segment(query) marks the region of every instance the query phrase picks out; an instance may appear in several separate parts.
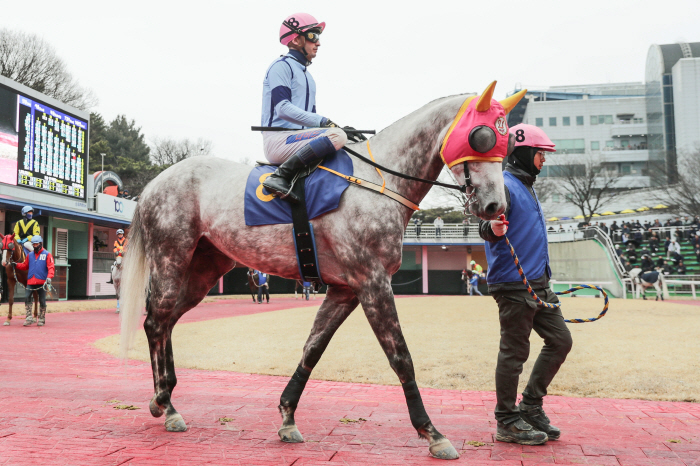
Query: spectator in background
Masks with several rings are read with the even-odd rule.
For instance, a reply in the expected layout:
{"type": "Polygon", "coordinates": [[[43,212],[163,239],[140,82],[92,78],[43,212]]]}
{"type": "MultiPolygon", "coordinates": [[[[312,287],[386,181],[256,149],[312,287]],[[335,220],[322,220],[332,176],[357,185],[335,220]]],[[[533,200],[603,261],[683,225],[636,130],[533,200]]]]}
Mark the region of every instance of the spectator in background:
{"type": "Polygon", "coordinates": [[[420,238],[421,233],[421,229],[422,221],[420,218],[416,217],[413,221],[416,233],[416,237],[419,238],[420,238]]]}
{"type": "Polygon", "coordinates": [[[628,272],[634,268],[629,261],[625,261],[624,266],[625,270],[628,272]]]}
{"type": "Polygon", "coordinates": [[[558,233],[566,232],[565,231],[563,225],[560,224],[559,227],[558,233]]]}
{"type": "Polygon", "coordinates": [[[662,255],[659,255],[656,261],[656,267],[659,268],[663,268],[664,265],[666,261],[664,259],[662,255]]]}
{"type": "Polygon", "coordinates": [[[550,225],[547,230],[549,232],[555,232],[555,230],[553,226],[551,225],[550,225]]]}
{"type": "Polygon", "coordinates": [[[617,235],[617,233],[620,228],[617,224],[617,220],[613,221],[610,227],[611,236],[613,237],[613,240],[614,242],[617,235]]]}
{"type": "Polygon", "coordinates": [[[700,246],[698,247],[696,247],[694,251],[696,256],[696,260],[699,264],[700,262],[700,246]]]}
{"type": "Polygon", "coordinates": [[[601,222],[600,227],[601,230],[607,235],[611,234],[610,233],[610,229],[607,226],[605,222],[601,222]]]}
{"type": "Polygon", "coordinates": [[[674,237],[675,241],[679,243],[679,244],[683,241],[684,237],[683,231],[680,229],[676,229],[674,232],[674,237]]]}
{"type": "Polygon", "coordinates": [[[691,240],[691,244],[694,249],[697,249],[699,246],[700,248],[700,236],[696,233],[691,240]]]}
{"type": "MultiPolygon", "coordinates": [[[[270,298],[269,291],[268,274],[267,274],[257,270],[254,272],[258,274],[258,304],[261,304],[263,300],[263,292],[266,296],[266,302],[269,303],[270,298]]],[[[307,297],[308,300],[308,294],[307,297]]]]}
{"type": "Polygon", "coordinates": [[[641,266],[640,266],[643,272],[646,272],[651,271],[654,269],[654,265],[650,257],[650,256],[646,254],[642,256],[641,266]]]}
{"type": "Polygon", "coordinates": [[[622,249],[621,249],[619,244],[615,246],[615,251],[618,257],[622,257],[623,253],[622,249]]]}
{"type": "Polygon", "coordinates": [[[462,222],[463,230],[463,237],[468,237],[470,228],[470,224],[469,217],[465,217],[462,222]]]}
{"type": "Polygon", "coordinates": [[[444,225],[444,221],[442,220],[440,216],[439,216],[434,220],[435,232],[436,237],[441,237],[441,235],[442,229],[444,225]]]}
{"type": "Polygon", "coordinates": [[[659,246],[659,239],[656,232],[653,232],[651,237],[649,240],[649,247],[652,253],[654,253],[658,252],[659,246]]]}
{"type": "Polygon", "coordinates": [[[663,269],[662,270],[664,275],[669,275],[673,273],[673,271],[672,266],[667,262],[669,261],[665,260],[664,261],[663,269]]]}
{"type": "Polygon", "coordinates": [[[629,262],[633,264],[635,264],[637,260],[637,254],[633,242],[628,242],[628,246],[626,252],[626,256],[629,262]]]}
{"type": "Polygon", "coordinates": [[[667,248],[667,259],[674,256],[676,253],[680,253],[680,246],[678,242],[674,239],[674,240],[669,241],[669,244],[667,248]]]}
{"type": "Polygon", "coordinates": [[[662,226],[661,221],[660,223],[659,219],[655,219],[653,225],[652,223],[652,228],[661,228],[662,226]]]}
{"type": "Polygon", "coordinates": [[[642,257],[645,255],[650,255],[651,253],[651,251],[646,247],[648,246],[643,246],[641,251],[640,252],[640,256],[642,257]]]}
{"type": "Polygon", "coordinates": [[[686,275],[686,268],[684,263],[682,259],[681,259],[678,264],[677,266],[676,273],[678,275],[686,275]]]}

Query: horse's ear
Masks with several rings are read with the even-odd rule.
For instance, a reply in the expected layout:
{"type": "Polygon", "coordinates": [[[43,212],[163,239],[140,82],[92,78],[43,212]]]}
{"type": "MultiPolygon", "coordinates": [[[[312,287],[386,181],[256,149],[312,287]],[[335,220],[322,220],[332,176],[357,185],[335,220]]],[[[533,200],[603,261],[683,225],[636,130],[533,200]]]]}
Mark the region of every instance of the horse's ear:
{"type": "Polygon", "coordinates": [[[480,112],[485,112],[489,110],[491,106],[491,102],[497,81],[493,81],[485,90],[480,97],[476,105],[476,110],[480,112]]]}
{"type": "Polygon", "coordinates": [[[527,92],[527,89],[524,89],[501,101],[500,102],[503,107],[506,114],[510,112],[524,96],[527,92]]]}

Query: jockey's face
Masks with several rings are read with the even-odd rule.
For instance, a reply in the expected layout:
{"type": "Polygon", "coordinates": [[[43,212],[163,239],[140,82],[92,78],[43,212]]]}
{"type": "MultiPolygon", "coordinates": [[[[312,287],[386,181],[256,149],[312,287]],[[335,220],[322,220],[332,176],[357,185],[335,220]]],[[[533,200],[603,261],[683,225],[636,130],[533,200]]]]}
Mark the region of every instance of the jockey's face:
{"type": "Polygon", "coordinates": [[[545,152],[543,151],[538,151],[535,156],[533,162],[533,163],[538,170],[541,170],[545,162],[546,158],[545,152]]]}
{"type": "Polygon", "coordinates": [[[303,39],[304,43],[303,47],[306,52],[307,60],[311,61],[317,56],[318,50],[321,44],[320,39],[314,43],[308,40],[303,39]]]}
{"type": "Polygon", "coordinates": [[[118,233],[117,235],[118,239],[122,239],[124,235],[122,233],[118,233]]]}

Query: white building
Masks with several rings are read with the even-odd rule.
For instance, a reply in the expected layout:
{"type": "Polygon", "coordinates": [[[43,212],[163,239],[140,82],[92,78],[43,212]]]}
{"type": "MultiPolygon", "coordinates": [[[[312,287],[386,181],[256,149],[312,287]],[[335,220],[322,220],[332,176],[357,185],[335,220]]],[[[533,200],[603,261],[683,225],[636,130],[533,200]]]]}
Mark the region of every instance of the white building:
{"type": "Polygon", "coordinates": [[[674,114],[676,141],[676,147],[679,154],[688,153],[700,148],[700,58],[682,58],[672,68],[674,103],[674,114]]]}
{"type": "MultiPolygon", "coordinates": [[[[556,86],[541,90],[528,91],[521,108],[508,120],[511,126],[521,122],[541,127],[556,145],[557,153],[567,155],[590,154],[608,166],[609,171],[621,177],[618,186],[627,188],[648,187],[650,183],[647,167],[648,162],[645,87],[642,82],[630,83],[600,84],[573,86],[556,86]]],[[[540,176],[556,176],[557,167],[548,161],[540,176]]]]}

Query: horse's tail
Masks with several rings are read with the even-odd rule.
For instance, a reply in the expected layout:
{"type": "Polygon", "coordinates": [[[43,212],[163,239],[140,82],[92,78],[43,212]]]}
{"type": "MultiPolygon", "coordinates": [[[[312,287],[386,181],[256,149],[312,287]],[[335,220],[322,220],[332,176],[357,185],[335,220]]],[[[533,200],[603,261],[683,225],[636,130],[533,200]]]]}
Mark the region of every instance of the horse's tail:
{"type": "Polygon", "coordinates": [[[121,327],[120,354],[122,359],[126,359],[128,351],[132,346],[135,333],[139,326],[143,309],[145,305],[150,272],[146,256],[139,210],[137,206],[131,225],[129,235],[128,252],[124,257],[123,267],[120,288],[120,313],[121,327]]]}

